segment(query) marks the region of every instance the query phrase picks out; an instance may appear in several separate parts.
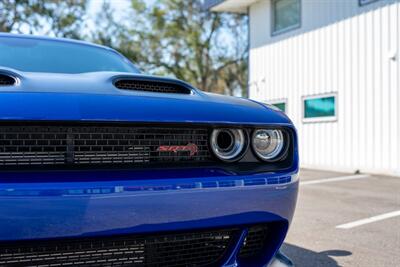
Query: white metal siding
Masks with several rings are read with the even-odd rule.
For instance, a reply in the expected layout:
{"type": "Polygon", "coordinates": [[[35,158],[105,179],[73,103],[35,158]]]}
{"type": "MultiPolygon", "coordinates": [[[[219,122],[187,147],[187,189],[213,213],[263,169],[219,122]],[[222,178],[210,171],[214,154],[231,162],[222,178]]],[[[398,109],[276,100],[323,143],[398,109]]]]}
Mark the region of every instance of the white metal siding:
{"type": "Polygon", "coordinates": [[[357,0],[302,0],[302,28],[276,37],[270,36],[270,0],[263,0],[250,7],[251,46],[250,55],[250,97],[259,101],[287,99],[287,113],[294,122],[299,131],[301,160],[303,166],[307,166],[348,170],[360,169],[365,171],[395,173],[400,174],[400,0],[382,0],[366,6],[360,7],[357,0]],[[302,123],[302,96],[313,95],[326,93],[338,93],[338,120],[334,122],[302,123]],[[390,59],[397,53],[397,60],[390,59]]]}

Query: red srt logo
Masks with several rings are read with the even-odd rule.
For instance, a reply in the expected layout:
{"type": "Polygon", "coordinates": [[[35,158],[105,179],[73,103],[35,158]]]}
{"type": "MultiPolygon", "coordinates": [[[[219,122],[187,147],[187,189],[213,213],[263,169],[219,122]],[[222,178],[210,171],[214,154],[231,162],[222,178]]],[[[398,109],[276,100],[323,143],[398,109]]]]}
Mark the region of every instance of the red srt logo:
{"type": "Polygon", "coordinates": [[[182,151],[186,152],[190,152],[190,156],[193,156],[197,154],[198,152],[198,147],[196,144],[190,143],[184,146],[173,146],[175,145],[169,146],[159,146],[157,150],[157,151],[162,152],[172,152],[177,153],[182,151]]]}

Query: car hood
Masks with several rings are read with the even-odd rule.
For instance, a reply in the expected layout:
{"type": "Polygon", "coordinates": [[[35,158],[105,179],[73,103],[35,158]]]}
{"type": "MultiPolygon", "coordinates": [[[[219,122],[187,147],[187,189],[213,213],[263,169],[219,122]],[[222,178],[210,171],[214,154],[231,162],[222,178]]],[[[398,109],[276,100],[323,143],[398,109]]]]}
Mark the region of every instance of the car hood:
{"type": "Polygon", "coordinates": [[[0,87],[0,120],[17,121],[25,120],[44,121],[92,121],[115,122],[146,122],[191,123],[236,124],[290,124],[288,118],[282,113],[271,109],[259,103],[246,99],[205,93],[191,87],[193,94],[175,94],[144,92],[121,90],[112,85],[114,80],[122,77],[131,78],[142,78],[174,82],[190,87],[190,85],[177,80],[145,75],[110,72],[102,72],[79,74],[63,74],[18,72],[14,70],[2,69],[1,72],[15,76],[19,80],[16,86],[6,86],[0,87]]]}

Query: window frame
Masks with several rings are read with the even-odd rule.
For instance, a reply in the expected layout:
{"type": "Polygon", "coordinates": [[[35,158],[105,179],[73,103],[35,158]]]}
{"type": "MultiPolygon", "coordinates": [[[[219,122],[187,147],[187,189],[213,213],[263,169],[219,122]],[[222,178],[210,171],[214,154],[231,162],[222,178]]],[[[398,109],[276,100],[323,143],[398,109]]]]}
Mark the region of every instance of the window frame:
{"type": "Polygon", "coordinates": [[[302,102],[301,106],[302,110],[302,119],[303,123],[309,123],[330,122],[337,122],[338,120],[338,95],[337,91],[332,93],[327,93],[311,95],[302,96],[302,102]],[[335,115],[333,116],[316,117],[310,118],[306,118],[305,115],[305,101],[308,100],[323,98],[328,98],[330,97],[334,97],[335,101],[335,115]]]}
{"type": "Polygon", "coordinates": [[[373,3],[376,2],[381,1],[379,0],[358,0],[359,6],[362,7],[373,3]]]}
{"type": "Polygon", "coordinates": [[[285,109],[284,111],[280,110],[284,113],[287,114],[288,110],[288,100],[287,98],[283,98],[281,99],[277,99],[265,101],[267,104],[275,106],[277,108],[279,108],[274,105],[276,104],[285,104],[285,109]]]}
{"type": "Polygon", "coordinates": [[[279,35],[284,34],[288,32],[293,31],[302,27],[302,0],[295,0],[298,1],[299,9],[299,23],[295,25],[290,26],[280,30],[275,30],[275,16],[276,18],[275,6],[276,2],[281,0],[272,0],[271,3],[271,36],[274,37],[279,35]]]}

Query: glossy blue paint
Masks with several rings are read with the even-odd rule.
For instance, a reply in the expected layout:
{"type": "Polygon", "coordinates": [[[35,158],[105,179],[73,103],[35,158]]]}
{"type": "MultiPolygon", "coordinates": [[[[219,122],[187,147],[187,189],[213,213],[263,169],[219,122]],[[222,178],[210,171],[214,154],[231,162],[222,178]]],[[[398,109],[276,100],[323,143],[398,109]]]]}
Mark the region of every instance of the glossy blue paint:
{"type": "MultiPolygon", "coordinates": [[[[279,221],[287,226],[291,221],[296,203],[298,183],[294,178],[288,183],[278,185],[259,184],[260,179],[286,177],[296,174],[276,174],[232,175],[216,170],[187,169],[182,173],[176,169],[167,176],[152,176],[150,170],[148,178],[145,172],[127,171],[70,171],[12,172],[2,173],[0,181],[0,240],[4,241],[15,240],[57,238],[157,232],[235,226],[243,226],[251,224],[279,221]],[[177,178],[171,178],[173,172],[177,178]],[[181,177],[185,174],[188,178],[181,177]]],[[[267,252],[265,262],[270,260],[283,241],[287,228],[285,227],[280,234],[273,251],[267,252]]]]}
{"type": "MultiPolygon", "coordinates": [[[[271,222],[279,222],[283,225],[277,231],[263,258],[251,263],[239,262],[239,266],[263,266],[271,260],[284,240],[295,209],[298,189],[297,173],[298,167],[297,140],[295,136],[293,165],[285,171],[264,173],[248,172],[244,175],[219,168],[196,168],[192,166],[182,169],[116,170],[0,171],[0,241],[111,235],[239,226],[245,231],[248,225],[271,222]]],[[[151,76],[135,73],[102,72],[75,74],[31,73],[0,67],[0,73],[6,73],[18,78],[18,85],[0,87],[0,121],[53,121],[159,123],[209,124],[218,125],[285,126],[294,129],[293,125],[286,115],[254,101],[205,93],[179,80],[151,76]],[[193,94],[184,95],[126,91],[114,88],[113,81],[120,77],[158,80],[181,84],[191,89],[193,94]]],[[[237,253],[238,246],[231,253],[237,253]]],[[[61,38],[60,42],[70,42],[61,38]]],[[[7,37],[2,33],[1,38],[7,37]]]]}
{"type": "Polygon", "coordinates": [[[230,253],[226,254],[228,255],[227,259],[224,259],[224,263],[222,267],[234,267],[238,266],[238,254],[239,256],[241,246],[244,244],[246,237],[248,234],[248,229],[244,228],[237,239],[237,241],[232,248],[232,252],[231,250],[230,253]]]}
{"type": "MultiPolygon", "coordinates": [[[[117,77],[144,78],[144,75],[113,73],[106,72],[98,73],[74,74],[49,74],[25,73],[19,72],[20,85],[10,87],[0,87],[0,120],[42,120],[49,121],[58,120],[81,121],[156,122],[208,123],[261,124],[273,124],[291,125],[289,119],[282,113],[275,112],[260,104],[244,99],[204,93],[193,88],[193,95],[165,94],[120,90],[114,87],[113,82],[117,77]]],[[[152,79],[165,80],[161,78],[152,79]]]]}

